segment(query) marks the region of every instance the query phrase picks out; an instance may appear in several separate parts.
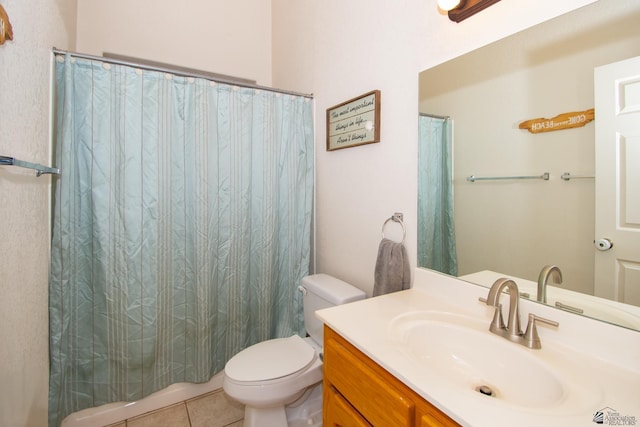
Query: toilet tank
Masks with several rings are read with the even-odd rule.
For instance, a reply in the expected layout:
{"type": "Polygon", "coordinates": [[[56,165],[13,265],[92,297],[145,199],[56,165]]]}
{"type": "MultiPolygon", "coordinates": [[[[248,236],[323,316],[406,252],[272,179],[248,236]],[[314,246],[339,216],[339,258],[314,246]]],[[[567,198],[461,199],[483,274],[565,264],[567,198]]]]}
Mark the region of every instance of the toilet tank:
{"type": "Polygon", "coordinates": [[[321,346],[323,345],[323,322],[315,316],[315,311],[326,308],[364,299],[366,295],[363,291],[341,280],[326,274],[315,274],[303,278],[301,286],[301,290],[303,293],[303,303],[305,327],[307,334],[317,343],[321,346]]]}

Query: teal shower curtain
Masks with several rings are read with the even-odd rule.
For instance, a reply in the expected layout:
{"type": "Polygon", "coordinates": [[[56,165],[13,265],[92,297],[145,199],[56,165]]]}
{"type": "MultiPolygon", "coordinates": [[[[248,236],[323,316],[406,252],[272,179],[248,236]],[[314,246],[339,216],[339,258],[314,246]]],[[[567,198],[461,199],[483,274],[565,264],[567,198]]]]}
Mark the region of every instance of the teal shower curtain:
{"type": "Polygon", "coordinates": [[[453,162],[451,119],[420,115],[419,119],[418,196],[418,266],[428,268],[455,276],[457,275],[457,259],[455,237],[453,202],[453,178],[452,174],[453,162]]]}
{"type": "Polygon", "coordinates": [[[57,426],[68,413],[110,402],[136,400],[176,382],[203,382],[222,369],[227,360],[242,348],[265,339],[304,333],[299,282],[309,271],[311,215],[313,191],[313,128],[312,103],[309,98],[229,85],[67,56],[56,57],[56,164],[62,171],[55,183],[50,291],[50,426],[57,426]]]}

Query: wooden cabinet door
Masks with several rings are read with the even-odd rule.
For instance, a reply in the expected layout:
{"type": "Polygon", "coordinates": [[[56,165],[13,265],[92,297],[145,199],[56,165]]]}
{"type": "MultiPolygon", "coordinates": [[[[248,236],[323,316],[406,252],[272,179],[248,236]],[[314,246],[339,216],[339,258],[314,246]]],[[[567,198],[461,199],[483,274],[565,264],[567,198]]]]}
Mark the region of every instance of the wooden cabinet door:
{"type": "Polygon", "coordinates": [[[324,403],[323,414],[325,427],[353,427],[365,426],[388,427],[451,427],[459,425],[437,408],[417,394],[331,329],[325,326],[324,339],[324,403]]]}
{"type": "Polygon", "coordinates": [[[324,394],[324,400],[323,427],[371,427],[371,425],[338,393],[331,387],[324,394]]]}
{"type": "Polygon", "coordinates": [[[420,411],[419,418],[417,426],[422,427],[453,427],[459,425],[435,408],[430,408],[425,411],[420,411]]]}
{"type": "Polygon", "coordinates": [[[407,388],[398,384],[395,378],[330,329],[325,329],[324,362],[324,375],[327,383],[334,387],[368,422],[375,426],[394,427],[413,427],[415,412],[415,403],[410,397],[407,388]]]}

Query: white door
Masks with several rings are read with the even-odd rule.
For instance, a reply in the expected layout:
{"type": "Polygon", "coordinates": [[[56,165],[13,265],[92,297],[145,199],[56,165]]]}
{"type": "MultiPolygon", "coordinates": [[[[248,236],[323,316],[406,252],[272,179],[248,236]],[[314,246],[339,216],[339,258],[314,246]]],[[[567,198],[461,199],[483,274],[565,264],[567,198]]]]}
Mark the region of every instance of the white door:
{"type": "Polygon", "coordinates": [[[640,306],[640,57],[637,57],[596,68],[594,76],[595,96],[596,183],[595,238],[595,295],[640,306]],[[609,239],[613,244],[609,250],[605,239],[609,239]]]}

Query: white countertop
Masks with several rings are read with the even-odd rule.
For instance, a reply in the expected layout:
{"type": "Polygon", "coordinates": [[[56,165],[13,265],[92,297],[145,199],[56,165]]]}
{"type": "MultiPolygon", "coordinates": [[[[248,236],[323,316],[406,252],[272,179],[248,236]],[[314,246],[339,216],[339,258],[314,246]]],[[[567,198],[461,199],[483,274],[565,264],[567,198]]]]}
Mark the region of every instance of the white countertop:
{"type": "Polygon", "coordinates": [[[531,350],[514,343],[508,343],[521,349],[523,357],[533,357],[551,365],[554,369],[575,379],[557,403],[534,408],[524,407],[482,395],[472,389],[453,387],[441,378],[436,378],[420,365],[426,362],[411,357],[390,331],[392,320],[407,313],[433,310],[461,314],[485,321],[488,328],[493,312],[491,308],[477,301],[478,296],[486,296],[487,290],[450,277],[417,268],[412,289],[318,311],[316,315],[356,347],[415,391],[459,423],[466,426],[513,426],[516,422],[520,426],[594,426],[593,417],[598,410],[616,411],[619,416],[634,417],[636,424],[640,426],[640,333],[546,307],[526,301],[521,302],[521,321],[526,327],[526,316],[529,312],[561,322],[559,328],[538,327],[543,349],[531,350]]]}

